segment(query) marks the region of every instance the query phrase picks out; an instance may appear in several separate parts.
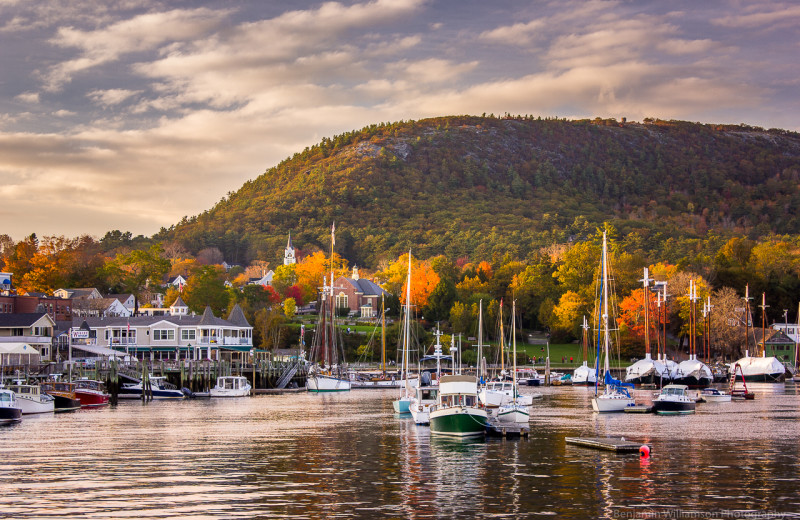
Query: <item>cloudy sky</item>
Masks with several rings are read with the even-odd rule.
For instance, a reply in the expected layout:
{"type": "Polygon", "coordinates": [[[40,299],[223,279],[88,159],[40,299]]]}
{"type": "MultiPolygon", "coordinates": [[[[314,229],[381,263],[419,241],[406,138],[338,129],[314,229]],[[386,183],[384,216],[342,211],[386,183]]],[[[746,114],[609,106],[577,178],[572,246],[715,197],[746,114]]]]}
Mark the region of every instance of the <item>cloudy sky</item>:
{"type": "Polygon", "coordinates": [[[508,113],[576,118],[597,117],[657,118],[745,124],[800,130],[800,4],[795,2],[707,1],[363,0],[321,3],[302,0],[208,1],[104,0],[0,0],[0,231],[18,239],[28,234],[101,235],[114,228],[148,236],[188,215],[197,214],[281,160],[325,137],[377,122],[455,114],[508,113]]]}

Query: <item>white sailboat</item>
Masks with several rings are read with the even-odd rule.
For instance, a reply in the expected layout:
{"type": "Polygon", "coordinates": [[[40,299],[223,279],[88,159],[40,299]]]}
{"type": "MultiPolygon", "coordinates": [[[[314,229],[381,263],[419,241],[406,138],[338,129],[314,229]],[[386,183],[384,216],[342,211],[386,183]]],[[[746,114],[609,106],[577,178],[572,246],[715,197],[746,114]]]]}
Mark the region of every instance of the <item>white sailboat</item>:
{"type": "Polygon", "coordinates": [[[331,261],[330,286],[327,285],[327,279],[323,277],[323,283],[320,310],[320,314],[310,355],[310,365],[307,378],[307,390],[314,393],[329,392],[342,392],[351,390],[351,384],[346,369],[343,365],[344,359],[339,359],[339,348],[337,344],[338,328],[336,324],[334,294],[334,270],[333,266],[335,238],[335,224],[331,230],[331,261]]]}
{"type": "MultiPolygon", "coordinates": [[[[636,404],[624,386],[633,386],[619,381],[610,376],[610,346],[611,340],[609,326],[609,306],[607,238],[604,231],[601,258],[601,285],[600,294],[601,300],[597,310],[601,315],[598,321],[600,325],[598,333],[602,335],[604,366],[604,390],[602,394],[598,394],[598,384],[595,385],[595,396],[591,399],[592,407],[595,412],[621,412],[627,407],[636,404]]],[[[598,338],[597,349],[597,357],[600,357],[600,338],[598,338]]],[[[598,383],[601,378],[597,377],[598,383]]]]}
{"type": "Polygon", "coordinates": [[[517,382],[516,357],[516,331],[515,324],[516,320],[515,307],[515,299],[512,303],[512,394],[511,398],[502,403],[498,409],[497,416],[498,421],[508,423],[529,423],[529,411],[528,406],[532,403],[531,399],[519,395],[517,382]]]}
{"type": "Polygon", "coordinates": [[[437,325],[437,329],[435,333],[436,339],[433,356],[425,357],[423,361],[431,358],[435,359],[437,364],[435,381],[431,381],[423,376],[429,376],[428,372],[422,373],[420,370],[420,385],[416,388],[414,397],[411,398],[409,405],[409,410],[416,424],[424,425],[430,423],[430,413],[437,404],[439,388],[438,383],[441,376],[441,360],[450,358],[450,356],[443,355],[440,340],[442,334],[437,325]]]}
{"type": "Polygon", "coordinates": [[[584,314],[582,327],[583,331],[582,341],[583,349],[583,360],[582,365],[573,371],[572,380],[572,385],[594,385],[596,382],[597,374],[596,367],[588,367],[588,334],[589,326],[585,315],[584,314]]]}
{"type": "Polygon", "coordinates": [[[400,395],[398,399],[392,402],[395,413],[410,413],[410,405],[414,395],[414,391],[409,382],[409,372],[408,370],[410,342],[410,320],[411,298],[411,251],[409,250],[407,279],[406,288],[406,305],[404,319],[400,380],[405,382],[400,389],[400,395]]]}
{"type": "Polygon", "coordinates": [[[670,379],[670,375],[667,367],[659,360],[652,359],[650,341],[649,297],[650,287],[649,269],[645,266],[642,282],[643,282],[644,306],[645,336],[645,358],[637,361],[626,369],[626,382],[633,384],[657,384],[665,378],[670,379]]]}
{"type": "Polygon", "coordinates": [[[678,366],[673,378],[674,383],[680,385],[684,385],[695,388],[703,388],[709,386],[714,380],[711,369],[704,363],[697,358],[696,339],[696,302],[698,298],[696,285],[693,280],[690,280],[689,294],[690,306],[690,331],[689,335],[690,345],[690,350],[689,359],[681,362],[678,366]]]}
{"type": "Polygon", "coordinates": [[[733,376],[734,367],[738,364],[741,368],[741,373],[746,382],[780,382],[785,380],[786,372],[786,368],[780,360],[773,356],[766,357],[765,311],[767,306],[765,302],[765,294],[762,294],[762,340],[760,349],[756,344],[756,356],[750,356],[747,347],[747,339],[749,335],[750,312],[749,301],[749,286],[746,287],[745,303],[746,314],[745,318],[747,327],[746,332],[745,355],[744,357],[731,364],[731,376],[733,376]]]}

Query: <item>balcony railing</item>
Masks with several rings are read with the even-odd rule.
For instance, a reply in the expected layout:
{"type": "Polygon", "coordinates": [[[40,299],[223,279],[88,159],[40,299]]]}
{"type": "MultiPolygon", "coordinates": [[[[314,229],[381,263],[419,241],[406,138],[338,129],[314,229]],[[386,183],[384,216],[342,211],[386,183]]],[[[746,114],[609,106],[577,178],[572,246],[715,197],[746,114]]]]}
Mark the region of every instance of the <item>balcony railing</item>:
{"type": "Polygon", "coordinates": [[[228,345],[232,346],[237,345],[252,345],[252,338],[221,337],[203,337],[198,339],[197,343],[201,345],[221,345],[223,346],[228,345]]]}

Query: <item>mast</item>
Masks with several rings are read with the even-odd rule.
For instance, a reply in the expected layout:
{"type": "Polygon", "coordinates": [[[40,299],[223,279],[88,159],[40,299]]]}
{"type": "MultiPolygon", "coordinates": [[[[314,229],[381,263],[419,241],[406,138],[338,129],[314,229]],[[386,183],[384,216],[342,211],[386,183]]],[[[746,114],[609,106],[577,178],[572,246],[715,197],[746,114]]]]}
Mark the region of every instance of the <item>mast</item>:
{"type": "Polygon", "coordinates": [[[597,326],[598,334],[596,346],[595,371],[596,371],[595,392],[597,396],[600,378],[599,375],[600,365],[599,361],[600,357],[601,340],[602,324],[601,326],[603,299],[603,294],[605,283],[604,275],[605,273],[604,269],[605,259],[605,246],[606,234],[604,230],[603,237],[603,246],[601,252],[601,263],[600,294],[601,300],[598,306],[598,313],[597,326]]]}
{"type": "Polygon", "coordinates": [[[609,316],[608,303],[608,282],[607,255],[607,247],[606,234],[604,230],[603,239],[603,262],[602,266],[603,288],[603,317],[604,339],[604,357],[605,355],[604,368],[605,373],[604,376],[610,372],[609,351],[610,335],[608,325],[609,316]]]}
{"type": "Polygon", "coordinates": [[[583,323],[582,327],[583,331],[582,339],[583,353],[583,360],[588,366],[588,325],[587,320],[585,314],[583,317],[583,323]]]}
{"type": "Polygon", "coordinates": [[[502,313],[503,303],[503,299],[501,298],[500,306],[499,310],[500,326],[500,356],[501,366],[500,377],[503,378],[504,366],[504,337],[503,320],[502,313]]]}
{"type": "Polygon", "coordinates": [[[385,313],[385,295],[382,293],[381,304],[382,327],[381,340],[382,348],[381,357],[382,371],[385,376],[386,370],[386,336],[385,313]]]}
{"type": "Polygon", "coordinates": [[[513,355],[512,364],[512,386],[515,403],[516,405],[517,395],[517,381],[516,374],[517,370],[516,363],[516,330],[515,325],[516,319],[515,306],[516,300],[512,300],[512,357],[513,355]]]}
{"type": "Polygon", "coordinates": [[[644,308],[645,336],[645,349],[646,359],[650,359],[651,357],[650,337],[649,332],[650,327],[649,316],[649,287],[651,279],[649,277],[649,270],[646,266],[643,271],[644,276],[642,280],[643,284],[644,308]]]}
{"type": "Polygon", "coordinates": [[[404,335],[401,372],[401,380],[405,377],[404,391],[408,396],[408,354],[410,343],[410,310],[411,288],[411,250],[409,250],[406,297],[406,310],[404,322],[404,335]]]}
{"type": "Polygon", "coordinates": [[[762,303],[761,307],[762,311],[762,340],[761,357],[766,357],[766,332],[765,334],[766,328],[766,308],[769,307],[765,302],[765,291],[762,294],[762,303]]]}
{"type": "Polygon", "coordinates": [[[697,301],[696,292],[696,286],[693,280],[690,280],[689,294],[690,306],[690,329],[689,333],[690,347],[690,360],[696,359],[696,299],[697,301]]]}
{"type": "Polygon", "coordinates": [[[746,291],[744,299],[745,301],[745,319],[746,329],[745,348],[745,352],[746,356],[749,356],[749,337],[750,315],[750,306],[749,302],[751,298],[749,296],[749,283],[746,287],[746,291]]]}
{"type": "Polygon", "coordinates": [[[483,371],[483,367],[481,366],[482,352],[482,298],[479,301],[479,312],[478,335],[478,357],[477,361],[478,365],[478,376],[479,380],[484,377],[483,371]]]}

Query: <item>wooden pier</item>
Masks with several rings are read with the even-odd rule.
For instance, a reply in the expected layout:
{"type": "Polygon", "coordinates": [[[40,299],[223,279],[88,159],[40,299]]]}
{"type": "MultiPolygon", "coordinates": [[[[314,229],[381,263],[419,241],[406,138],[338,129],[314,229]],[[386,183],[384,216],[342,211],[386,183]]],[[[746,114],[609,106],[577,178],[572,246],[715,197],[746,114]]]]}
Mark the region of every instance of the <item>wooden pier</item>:
{"type": "Polygon", "coordinates": [[[638,452],[642,444],[625,440],[624,438],[580,437],[566,437],[567,444],[569,444],[617,452],[638,452]]]}
{"type": "Polygon", "coordinates": [[[530,427],[516,424],[510,424],[506,425],[501,423],[486,423],[486,432],[487,436],[508,438],[521,437],[528,437],[530,432],[530,427]]]}
{"type": "Polygon", "coordinates": [[[652,413],[654,407],[643,405],[636,405],[630,406],[625,407],[623,411],[626,413],[652,413]]]}

